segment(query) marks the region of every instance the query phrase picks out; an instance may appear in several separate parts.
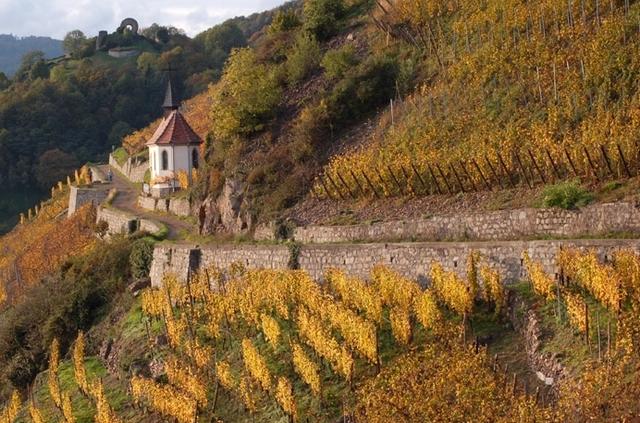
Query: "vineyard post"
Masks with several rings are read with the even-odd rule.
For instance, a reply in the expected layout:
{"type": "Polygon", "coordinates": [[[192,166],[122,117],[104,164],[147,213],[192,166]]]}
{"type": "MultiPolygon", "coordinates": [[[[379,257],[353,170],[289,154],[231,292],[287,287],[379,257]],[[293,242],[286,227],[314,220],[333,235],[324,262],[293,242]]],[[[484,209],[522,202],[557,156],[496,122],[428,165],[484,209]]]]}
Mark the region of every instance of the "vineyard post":
{"type": "Polygon", "coordinates": [[[585,340],[586,344],[590,347],[589,336],[589,312],[588,305],[585,300],[584,304],[585,322],[585,340]]]}
{"type": "Polygon", "coordinates": [[[512,176],[505,164],[503,159],[500,153],[497,153],[500,165],[505,173],[512,188],[515,188],[515,184],[513,181],[512,176]]]}
{"type": "Polygon", "coordinates": [[[600,178],[598,174],[597,169],[594,164],[588,151],[586,147],[587,146],[583,146],[583,150],[590,166],[592,170],[597,182],[600,182],[600,178]]]}
{"type": "Polygon", "coordinates": [[[395,175],[392,170],[391,166],[387,164],[387,168],[390,174],[400,193],[400,195],[404,195],[404,191],[401,186],[395,175]]]}
{"type": "Polygon", "coordinates": [[[525,168],[522,163],[518,153],[517,154],[517,150],[514,154],[517,162],[521,170],[525,180],[529,188],[532,189],[533,187],[527,173],[525,168]]]}
{"type": "Polygon", "coordinates": [[[400,168],[402,172],[405,179],[406,184],[409,189],[411,194],[416,195],[416,193],[407,173],[403,165],[400,165],[400,168]]]}
{"type": "Polygon", "coordinates": [[[381,198],[380,197],[377,191],[374,187],[364,170],[361,171],[361,172],[367,183],[371,189],[377,199],[381,198]]]}
{"type": "Polygon", "coordinates": [[[596,16],[596,27],[599,27],[600,23],[600,15],[599,0],[595,0],[596,10],[595,8],[596,16]]]}
{"type": "Polygon", "coordinates": [[[601,361],[601,330],[600,325],[599,312],[596,313],[597,329],[597,333],[598,353],[598,361],[601,361]]]}
{"type": "Polygon", "coordinates": [[[545,149],[546,155],[550,162],[555,175],[557,180],[559,180],[562,178],[561,177],[555,162],[554,161],[548,149],[545,149]]]}
{"type": "Polygon", "coordinates": [[[599,146],[604,161],[610,174],[615,177],[615,175],[611,166],[611,164],[605,148],[602,144],[599,146]]]}
{"type": "Polygon", "coordinates": [[[436,164],[436,167],[445,183],[449,194],[452,194],[453,192],[449,183],[439,164],[436,164]]]}
{"type": "Polygon", "coordinates": [[[578,177],[579,176],[577,171],[570,154],[566,147],[564,149],[565,155],[571,168],[573,172],[574,176],[578,177]]]}
{"type": "Polygon", "coordinates": [[[611,355],[611,321],[609,318],[607,325],[607,357],[610,357],[611,355]]]}
{"type": "Polygon", "coordinates": [[[462,331],[463,345],[466,346],[466,326],[467,314],[465,311],[463,314],[462,327],[462,331]]]}
{"type": "Polygon", "coordinates": [[[507,384],[507,375],[509,367],[509,364],[507,363],[504,368],[503,373],[503,378],[502,376],[503,382],[503,390],[506,390],[507,384]]]}
{"type": "Polygon", "coordinates": [[[543,183],[543,184],[547,184],[544,174],[538,165],[532,152],[529,148],[528,150],[528,153],[531,160],[533,164],[540,176],[543,183]]]}
{"type": "Polygon", "coordinates": [[[540,396],[540,388],[541,387],[537,386],[535,392],[535,399],[534,401],[536,406],[540,405],[539,404],[540,396]]]}
{"type": "Polygon", "coordinates": [[[357,186],[358,187],[360,192],[362,193],[363,197],[367,195],[366,194],[359,181],[351,168],[349,171],[351,175],[355,181],[357,186]]]}
{"type": "Polygon", "coordinates": [[[476,185],[466,167],[464,161],[460,161],[460,165],[467,177],[471,183],[473,190],[477,192],[478,190],[476,185]]]}
{"type": "Polygon", "coordinates": [[[450,164],[450,167],[453,172],[462,192],[464,193],[465,191],[465,189],[457,172],[453,164],[450,164]]]}
{"type": "Polygon", "coordinates": [[[491,171],[494,178],[497,182],[502,190],[504,187],[501,180],[495,170],[495,169],[492,164],[488,157],[485,155],[484,157],[487,164],[491,171]]]}
{"type": "Polygon", "coordinates": [[[350,197],[355,200],[356,198],[356,197],[352,192],[348,185],[346,183],[340,172],[336,172],[338,176],[339,179],[345,187],[350,197]]]}
{"type": "Polygon", "coordinates": [[[555,61],[554,61],[552,65],[553,75],[553,80],[554,96],[554,100],[556,104],[557,104],[559,100],[558,95],[557,76],[556,66],[555,61]]]}
{"type": "Polygon", "coordinates": [[[492,190],[491,189],[491,186],[483,173],[480,167],[475,158],[473,158],[472,161],[477,171],[480,175],[488,191],[492,190]]]}
{"type": "Polygon", "coordinates": [[[321,176],[319,179],[328,198],[332,200],[333,198],[333,197],[330,192],[328,188],[325,183],[324,179],[321,176]]]}
{"type": "Polygon", "coordinates": [[[325,174],[337,192],[341,200],[345,201],[345,198],[341,191],[329,173],[325,174]]]}
{"type": "Polygon", "coordinates": [[[440,186],[437,180],[437,178],[433,171],[433,170],[429,164],[427,165],[428,169],[432,179],[433,180],[436,187],[437,191],[439,195],[442,195],[442,191],[440,186]]]}
{"type": "Polygon", "coordinates": [[[512,384],[512,388],[511,390],[513,395],[515,395],[516,391],[517,379],[517,375],[514,371],[513,375],[512,384]]]}
{"type": "Polygon", "coordinates": [[[622,150],[619,144],[616,144],[618,153],[621,161],[625,170],[625,172],[628,178],[631,178],[631,174],[622,150]]]}
{"type": "Polygon", "coordinates": [[[383,188],[383,193],[385,196],[386,198],[387,194],[385,193],[390,192],[390,191],[387,186],[386,182],[378,168],[376,168],[376,172],[379,179],[383,188]]]}
{"type": "Polygon", "coordinates": [[[411,163],[412,170],[413,170],[416,176],[419,180],[421,184],[421,185],[426,192],[429,193],[429,191],[422,177],[418,171],[413,163],[411,163]]]}
{"type": "Polygon", "coordinates": [[[540,72],[539,67],[536,67],[537,83],[539,95],[540,102],[542,103],[543,101],[543,95],[541,83],[540,72]]]}

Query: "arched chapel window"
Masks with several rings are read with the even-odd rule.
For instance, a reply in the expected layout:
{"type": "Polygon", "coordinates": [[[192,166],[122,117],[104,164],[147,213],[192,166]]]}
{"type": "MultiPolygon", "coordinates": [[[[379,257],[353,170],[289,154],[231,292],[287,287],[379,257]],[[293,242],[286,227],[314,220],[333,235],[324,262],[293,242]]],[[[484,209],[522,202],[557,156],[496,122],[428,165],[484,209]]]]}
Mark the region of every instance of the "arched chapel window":
{"type": "Polygon", "coordinates": [[[193,149],[192,152],[192,165],[194,169],[198,169],[199,165],[198,149],[193,149]]]}
{"type": "Polygon", "coordinates": [[[162,170],[168,170],[168,154],[166,150],[163,150],[162,153],[161,157],[162,165],[162,170]]]}

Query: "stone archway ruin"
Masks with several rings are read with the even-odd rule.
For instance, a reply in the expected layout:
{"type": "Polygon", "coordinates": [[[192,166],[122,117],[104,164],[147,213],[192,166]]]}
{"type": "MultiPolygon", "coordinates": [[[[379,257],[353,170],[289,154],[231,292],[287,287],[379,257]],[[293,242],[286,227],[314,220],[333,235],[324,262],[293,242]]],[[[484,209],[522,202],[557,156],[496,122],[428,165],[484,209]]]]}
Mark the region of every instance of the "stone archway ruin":
{"type": "Polygon", "coordinates": [[[137,21],[135,19],[131,18],[125,18],[121,23],[117,30],[118,33],[123,33],[126,28],[130,27],[131,31],[133,34],[137,34],[139,29],[139,25],[137,21]]]}

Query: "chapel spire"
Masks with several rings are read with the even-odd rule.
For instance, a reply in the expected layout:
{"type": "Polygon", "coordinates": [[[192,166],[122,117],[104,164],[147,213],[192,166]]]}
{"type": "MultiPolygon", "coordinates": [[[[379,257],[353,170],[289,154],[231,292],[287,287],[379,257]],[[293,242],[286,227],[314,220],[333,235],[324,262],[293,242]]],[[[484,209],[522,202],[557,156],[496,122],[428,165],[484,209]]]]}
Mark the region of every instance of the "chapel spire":
{"type": "Polygon", "coordinates": [[[165,111],[165,117],[169,116],[174,110],[178,110],[180,106],[180,101],[173,87],[172,81],[170,75],[169,78],[165,94],[165,99],[162,106],[165,111]]]}

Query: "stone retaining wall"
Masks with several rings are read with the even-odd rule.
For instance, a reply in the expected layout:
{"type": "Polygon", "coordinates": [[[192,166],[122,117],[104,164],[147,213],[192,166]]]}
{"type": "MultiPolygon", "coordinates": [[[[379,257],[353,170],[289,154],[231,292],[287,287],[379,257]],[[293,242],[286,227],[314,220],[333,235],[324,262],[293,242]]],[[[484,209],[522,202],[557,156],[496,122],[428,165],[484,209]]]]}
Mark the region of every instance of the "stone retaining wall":
{"type": "Polygon", "coordinates": [[[401,240],[429,240],[433,241],[452,240],[504,240],[533,238],[547,236],[573,238],[623,232],[640,233],[640,205],[632,202],[620,202],[591,205],[578,210],[548,209],[523,209],[476,213],[435,216],[427,219],[344,226],[312,226],[295,228],[295,240],[302,243],[375,242],[401,240]]]}
{"type": "Polygon", "coordinates": [[[99,207],[97,213],[97,221],[105,221],[108,225],[108,229],[107,233],[110,235],[121,234],[130,234],[139,231],[147,232],[153,234],[160,232],[163,228],[161,225],[153,221],[146,219],[142,219],[132,214],[112,208],[99,207]]]}
{"type": "Polygon", "coordinates": [[[145,196],[138,196],[138,205],[145,210],[163,212],[185,217],[191,215],[191,206],[189,200],[185,198],[159,198],[161,199],[145,196]]]}
{"type": "Polygon", "coordinates": [[[149,164],[146,159],[142,160],[142,158],[133,158],[129,157],[126,162],[121,166],[111,153],[109,156],[109,165],[117,170],[125,176],[132,182],[136,183],[140,183],[144,182],[144,177],[146,172],[149,168],[149,164]]]}
{"type": "MultiPolygon", "coordinates": [[[[492,265],[499,269],[506,283],[517,281],[524,275],[521,257],[523,251],[527,250],[533,260],[541,262],[547,272],[556,274],[555,255],[561,247],[574,247],[582,249],[595,249],[601,258],[610,257],[615,250],[624,249],[640,250],[640,240],[612,240],[523,241],[454,242],[351,244],[306,245],[301,247],[297,259],[300,268],[306,271],[315,279],[322,280],[323,274],[330,268],[340,268],[355,276],[367,278],[375,264],[384,264],[406,276],[424,284],[428,284],[428,274],[432,261],[439,261],[445,269],[464,273],[466,259],[470,251],[478,251],[492,265]]],[[[290,249],[283,245],[227,245],[198,247],[173,244],[164,244],[156,247],[152,269],[152,283],[156,286],[160,285],[163,272],[175,273],[186,279],[187,271],[214,265],[224,269],[235,262],[240,262],[250,269],[266,268],[277,269],[287,269],[292,260],[290,249]],[[197,267],[185,260],[185,256],[198,256],[197,267]]]]}
{"type": "Polygon", "coordinates": [[[150,274],[152,286],[161,286],[163,273],[173,273],[182,281],[186,281],[189,272],[214,266],[225,270],[235,263],[241,264],[248,269],[288,269],[290,254],[289,247],[282,245],[211,245],[200,248],[192,245],[160,244],[155,247],[150,274]]]}
{"type": "Polygon", "coordinates": [[[75,186],[71,186],[70,191],[68,211],[68,218],[72,215],[85,204],[91,203],[98,207],[108,196],[109,191],[109,187],[85,188],[80,188],[75,186]]]}

